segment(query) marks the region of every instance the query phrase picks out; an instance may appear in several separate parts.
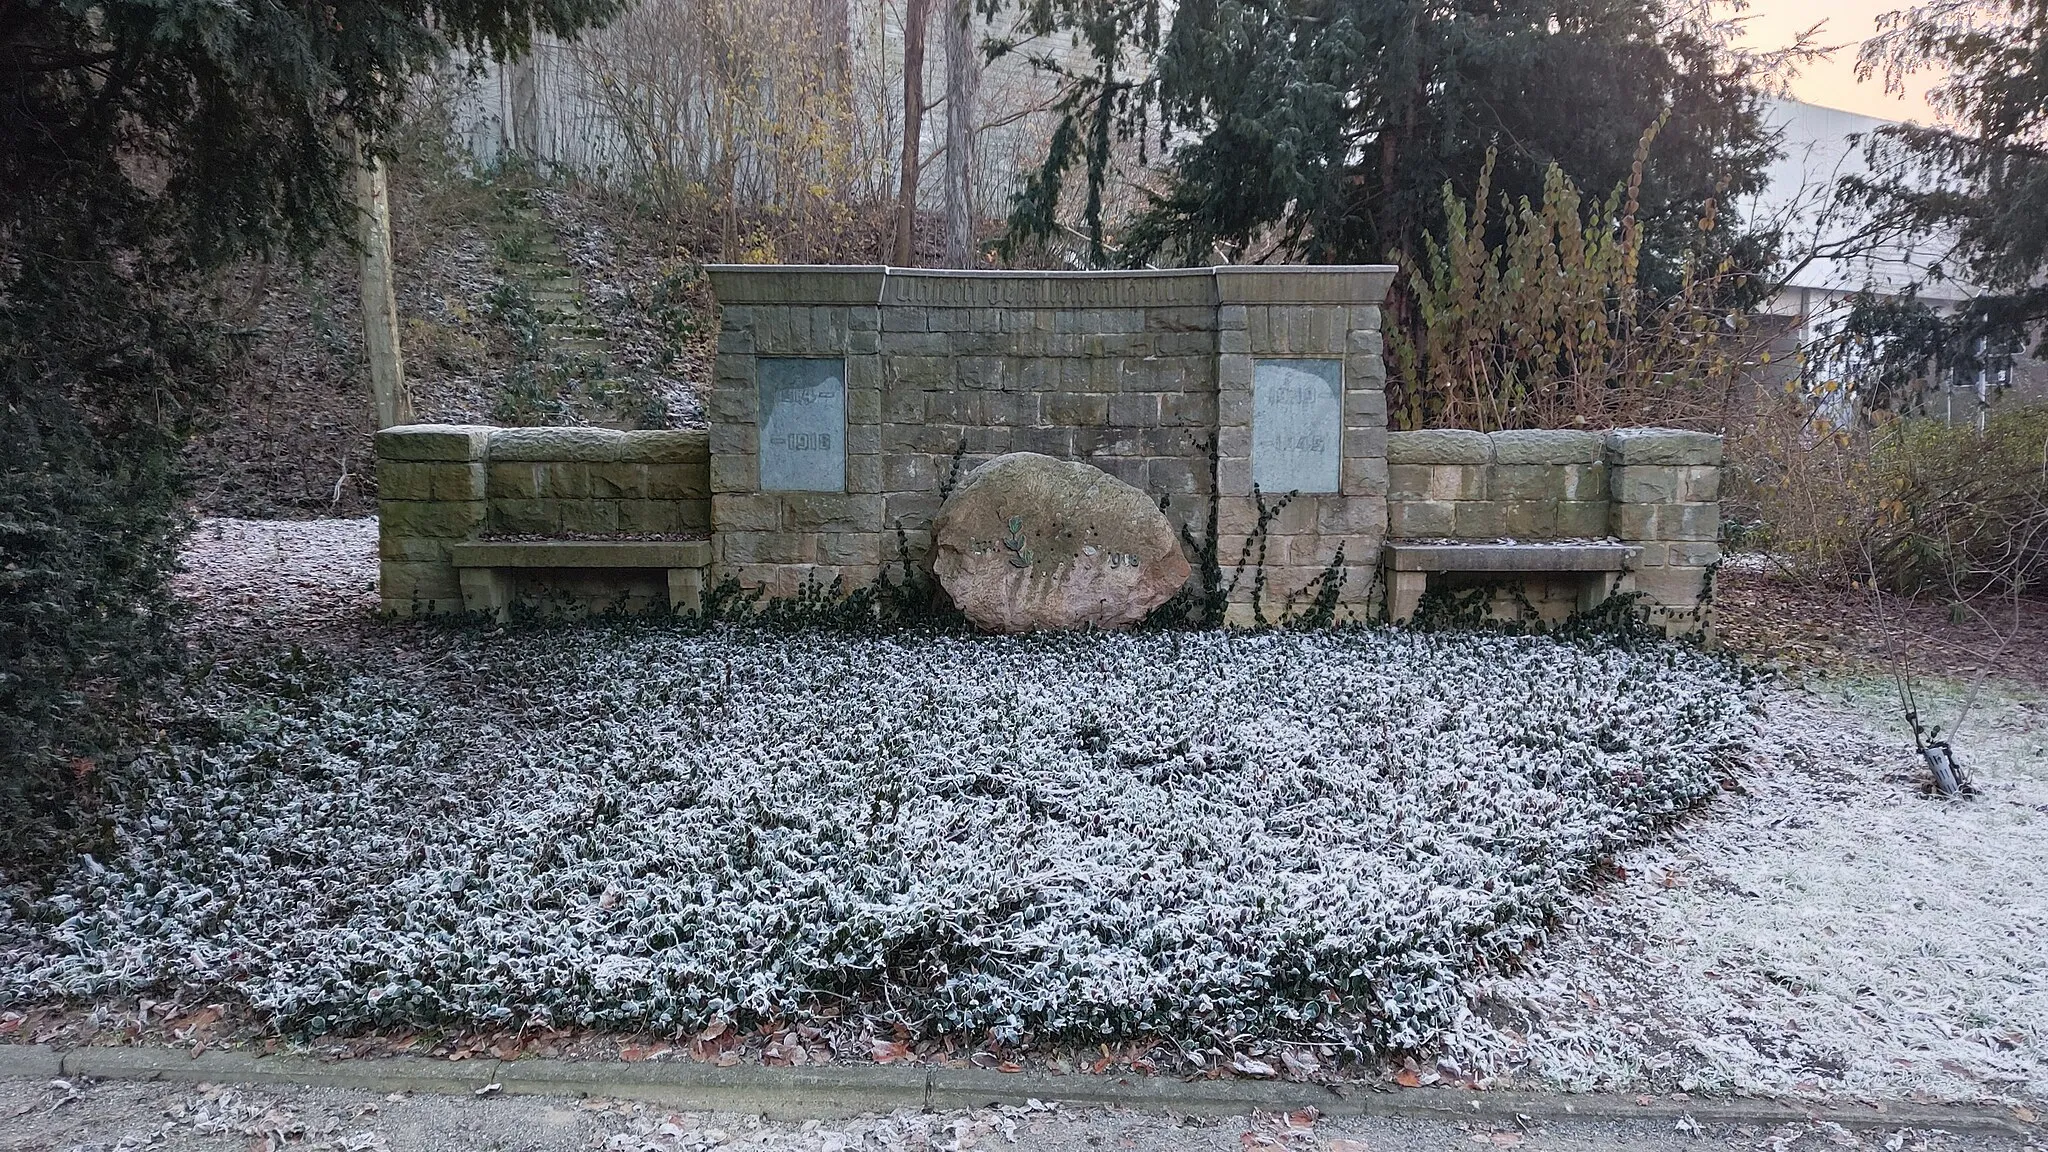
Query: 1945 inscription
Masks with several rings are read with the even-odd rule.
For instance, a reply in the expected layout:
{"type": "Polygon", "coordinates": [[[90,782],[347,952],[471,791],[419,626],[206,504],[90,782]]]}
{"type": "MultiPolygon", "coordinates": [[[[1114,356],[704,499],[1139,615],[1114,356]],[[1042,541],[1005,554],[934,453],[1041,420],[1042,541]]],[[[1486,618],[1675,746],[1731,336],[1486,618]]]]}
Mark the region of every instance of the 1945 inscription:
{"type": "Polygon", "coordinates": [[[845,367],[843,359],[795,358],[762,358],[757,361],[757,377],[760,394],[760,438],[759,475],[762,491],[845,491],[845,367]]]}

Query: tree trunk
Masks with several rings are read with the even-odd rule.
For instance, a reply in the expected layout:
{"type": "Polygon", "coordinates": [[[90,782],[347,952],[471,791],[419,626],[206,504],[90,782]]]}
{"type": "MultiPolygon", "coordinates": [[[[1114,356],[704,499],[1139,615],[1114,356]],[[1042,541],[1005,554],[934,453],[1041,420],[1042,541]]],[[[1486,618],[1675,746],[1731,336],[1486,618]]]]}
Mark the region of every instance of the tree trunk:
{"type": "Polygon", "coordinates": [[[512,151],[531,161],[540,159],[540,105],[534,57],[530,54],[504,64],[502,74],[507,84],[508,92],[505,113],[509,123],[506,134],[512,151]]]}
{"type": "Polygon", "coordinates": [[[945,160],[946,264],[952,268],[967,268],[978,262],[974,250],[974,208],[972,191],[980,62],[977,57],[973,25],[973,0],[953,0],[947,19],[947,140],[945,160]]]}
{"type": "Polygon", "coordinates": [[[903,28],[904,60],[903,112],[904,130],[900,169],[900,181],[894,241],[893,264],[906,267],[916,264],[915,230],[920,167],[921,131],[924,107],[923,75],[930,0],[907,0],[903,28]]]}
{"type": "Polygon", "coordinates": [[[392,265],[389,202],[384,169],[380,159],[368,158],[357,166],[356,194],[361,258],[361,295],[370,386],[379,429],[415,422],[412,406],[404,378],[392,265]]]}
{"type": "Polygon", "coordinates": [[[818,15],[827,44],[827,60],[828,82],[835,95],[841,94],[850,86],[852,78],[851,53],[852,27],[852,14],[849,0],[819,0],[818,15]]]}

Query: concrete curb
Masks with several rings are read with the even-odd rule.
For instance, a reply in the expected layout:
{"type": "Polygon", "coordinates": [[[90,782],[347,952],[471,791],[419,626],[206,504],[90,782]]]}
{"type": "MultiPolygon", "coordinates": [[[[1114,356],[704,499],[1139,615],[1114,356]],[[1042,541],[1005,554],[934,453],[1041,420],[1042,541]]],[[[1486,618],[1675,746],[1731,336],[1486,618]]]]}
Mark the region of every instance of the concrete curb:
{"type": "Polygon", "coordinates": [[[49,1079],[62,1077],[61,1056],[56,1050],[44,1045],[9,1044],[0,1046],[0,1077],[19,1079],[49,1079]]]}
{"type": "Polygon", "coordinates": [[[498,1064],[495,1076],[505,1094],[602,1097],[646,1101],[691,1110],[762,1114],[775,1119],[823,1119],[902,1109],[928,1109],[930,1092],[925,1069],[881,1066],[867,1067],[768,1068],[759,1066],[719,1067],[692,1063],[620,1063],[528,1059],[498,1064]]]}
{"type": "Polygon", "coordinates": [[[1984,1107],[1885,1104],[1882,1111],[1868,1105],[1815,1105],[1760,1099],[1656,1099],[1644,1106],[1634,1096],[1422,1088],[1386,1089],[1363,1085],[1241,1080],[1185,1081],[1162,1077],[1104,1076],[1056,1076],[933,1069],[927,1108],[965,1108],[1022,1103],[1031,1098],[1074,1105],[1193,1115],[1242,1115],[1252,1111],[1281,1112],[1312,1106],[1323,1114],[1437,1121],[1527,1119],[1539,1121],[1675,1123],[1686,1116],[1703,1126],[1776,1125],[1824,1120],[1852,1129],[1942,1128],[1952,1132],[2026,1135],[2031,1129],[2013,1118],[1984,1107]]]}
{"type": "Polygon", "coordinates": [[[2026,1135],[2041,1129],[1984,1106],[1826,1105],[1752,1099],[1638,1100],[1619,1095],[1413,1089],[1246,1080],[1186,1081],[1165,1077],[1014,1074],[968,1069],[867,1066],[803,1068],[552,1060],[454,1062],[417,1057],[383,1057],[337,1060],[225,1050],[199,1053],[160,1047],[83,1047],[60,1053],[42,1046],[0,1045],[0,1077],[38,1079],[75,1076],[120,1081],[269,1085],[462,1095],[484,1093],[630,1099],[690,1110],[759,1114],[775,1119],[821,1119],[901,1109],[946,1110],[1041,1102],[1185,1115],[1228,1116],[1314,1107],[1324,1114],[1440,1121],[1644,1122],[1669,1125],[1686,1118],[1706,1127],[1831,1122],[1853,1130],[1937,1128],[1960,1134],[2026,1135]]]}
{"type": "Polygon", "coordinates": [[[470,1094],[490,1083],[497,1061],[453,1062],[417,1057],[382,1057],[373,1059],[333,1061],[290,1055],[267,1056],[232,1050],[208,1051],[195,1055],[185,1050],[157,1047],[89,1047],[74,1048],[62,1054],[62,1074],[98,1079],[155,1082],[314,1086],[377,1092],[411,1092],[445,1094],[470,1094]]]}

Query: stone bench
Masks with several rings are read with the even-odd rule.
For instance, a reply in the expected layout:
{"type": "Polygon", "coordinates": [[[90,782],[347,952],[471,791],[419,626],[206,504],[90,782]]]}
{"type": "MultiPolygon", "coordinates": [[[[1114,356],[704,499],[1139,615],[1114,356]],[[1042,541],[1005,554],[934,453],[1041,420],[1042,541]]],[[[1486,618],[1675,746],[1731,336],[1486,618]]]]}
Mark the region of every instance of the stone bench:
{"type": "Polygon", "coordinates": [[[692,610],[701,604],[705,575],[711,560],[710,540],[658,541],[610,540],[548,540],[544,541],[470,541],[450,546],[451,565],[456,569],[465,610],[506,619],[517,592],[517,573],[634,570],[665,573],[666,603],[675,610],[692,610]]]}
{"type": "Polygon", "coordinates": [[[1466,574],[1516,576],[1539,574],[1551,577],[1578,577],[1577,610],[1587,611],[1613,595],[1624,575],[1634,570],[1642,553],[1638,546],[1596,541],[1568,541],[1523,543],[1390,541],[1384,548],[1388,620],[1399,622],[1413,618],[1433,574],[1466,574]]]}

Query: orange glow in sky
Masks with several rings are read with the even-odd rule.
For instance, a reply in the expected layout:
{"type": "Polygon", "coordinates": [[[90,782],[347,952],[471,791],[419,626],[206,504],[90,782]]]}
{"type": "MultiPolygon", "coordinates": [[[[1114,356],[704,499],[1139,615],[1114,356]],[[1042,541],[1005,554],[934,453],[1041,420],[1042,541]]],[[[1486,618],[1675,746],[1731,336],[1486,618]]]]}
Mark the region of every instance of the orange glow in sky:
{"type": "Polygon", "coordinates": [[[1876,31],[1875,19],[1883,13],[1910,6],[1912,0],[1752,0],[1745,29],[1747,45],[1761,49],[1787,46],[1802,30],[1825,20],[1818,41],[1825,45],[1841,45],[1830,58],[1809,64],[1791,84],[1793,97],[1801,101],[1887,119],[1931,122],[1934,118],[1924,94],[1937,77],[1925,72],[1908,77],[1905,96],[1885,92],[1881,75],[1859,83],[1854,73],[1859,44],[1876,31]]]}

